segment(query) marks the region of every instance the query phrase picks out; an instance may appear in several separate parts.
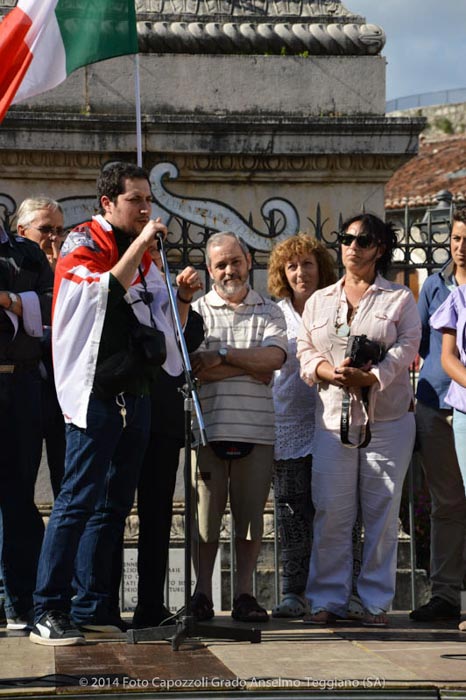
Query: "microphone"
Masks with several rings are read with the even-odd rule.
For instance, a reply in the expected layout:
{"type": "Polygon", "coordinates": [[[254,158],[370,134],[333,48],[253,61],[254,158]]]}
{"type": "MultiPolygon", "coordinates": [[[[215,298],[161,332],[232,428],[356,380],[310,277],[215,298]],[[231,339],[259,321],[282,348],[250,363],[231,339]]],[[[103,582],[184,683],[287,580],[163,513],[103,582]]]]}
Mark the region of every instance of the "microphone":
{"type": "Polygon", "coordinates": [[[163,246],[164,239],[162,234],[159,232],[156,233],[157,244],[157,248],[159,251],[162,250],[163,246]]]}

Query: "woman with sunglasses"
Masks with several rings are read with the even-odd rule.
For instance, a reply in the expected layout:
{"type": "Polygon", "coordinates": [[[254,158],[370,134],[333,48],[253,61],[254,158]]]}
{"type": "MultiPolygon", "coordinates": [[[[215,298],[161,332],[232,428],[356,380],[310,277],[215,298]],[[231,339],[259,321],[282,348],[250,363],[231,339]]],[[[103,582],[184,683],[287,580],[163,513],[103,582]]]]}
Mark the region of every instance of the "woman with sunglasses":
{"type": "Polygon", "coordinates": [[[346,221],[339,236],[345,274],[337,284],[315,292],[305,306],[297,343],[302,377],[310,386],[317,384],[316,426],[313,451],[312,491],[315,510],[314,536],[306,595],[312,612],[303,619],[308,624],[326,625],[345,615],[351,590],[352,566],[351,534],[360,504],[364,529],[364,548],[357,589],[365,611],[363,622],[366,626],[386,626],[388,622],[386,612],[391,606],[395,592],[399,508],[403,483],[413,449],[415,433],[413,398],[408,369],[418,350],[421,333],[421,324],[414,297],[408,288],[388,281],[383,276],[391,260],[397,238],[391,226],[372,214],[360,214],[346,221]],[[380,351],[381,361],[368,361],[360,367],[352,366],[351,358],[345,357],[350,336],[364,336],[380,351]],[[347,425],[342,419],[343,404],[347,406],[347,425]]]}

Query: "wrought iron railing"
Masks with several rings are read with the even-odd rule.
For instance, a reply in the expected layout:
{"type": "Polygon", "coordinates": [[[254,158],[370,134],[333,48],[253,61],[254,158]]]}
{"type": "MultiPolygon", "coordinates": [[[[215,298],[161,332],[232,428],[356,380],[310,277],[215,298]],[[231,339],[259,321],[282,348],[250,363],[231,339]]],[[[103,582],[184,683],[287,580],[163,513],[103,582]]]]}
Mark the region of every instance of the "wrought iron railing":
{"type": "MultiPolygon", "coordinates": [[[[409,286],[417,294],[425,277],[443,266],[449,260],[449,235],[452,212],[451,196],[447,193],[440,193],[437,207],[428,209],[420,219],[418,208],[414,211],[408,207],[400,211],[387,211],[386,218],[396,226],[398,242],[390,277],[409,286]]],[[[167,256],[173,274],[189,265],[205,272],[205,290],[210,286],[205,264],[205,249],[208,238],[217,230],[209,226],[204,226],[184,218],[177,213],[172,213],[169,223],[170,234],[166,243],[167,256]]],[[[341,254],[335,229],[331,226],[329,218],[323,216],[321,206],[317,204],[314,217],[308,218],[307,225],[300,227],[324,243],[330,251],[340,274],[342,270],[341,254]]],[[[9,195],[0,193],[0,221],[8,231],[16,209],[16,203],[9,195]]],[[[255,285],[257,273],[261,272],[264,279],[269,253],[250,247],[253,263],[251,273],[251,286],[255,285]]],[[[264,217],[271,241],[277,236],[277,227],[273,212],[268,218],[264,217]]],[[[331,219],[338,222],[336,228],[340,229],[344,215],[340,213],[331,219]]],[[[276,569],[278,564],[278,542],[275,536],[275,550],[274,559],[276,569]]],[[[277,569],[275,580],[275,598],[278,599],[279,578],[277,569]]]]}

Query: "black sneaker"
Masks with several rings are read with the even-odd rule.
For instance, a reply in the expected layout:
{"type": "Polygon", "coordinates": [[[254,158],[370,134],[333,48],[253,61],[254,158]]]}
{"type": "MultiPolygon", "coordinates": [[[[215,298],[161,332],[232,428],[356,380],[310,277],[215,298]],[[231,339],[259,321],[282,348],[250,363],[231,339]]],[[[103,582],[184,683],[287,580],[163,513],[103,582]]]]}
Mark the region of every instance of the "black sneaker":
{"type": "Polygon", "coordinates": [[[140,629],[159,626],[167,620],[173,617],[173,614],[163,605],[159,608],[149,608],[142,605],[137,605],[134,612],[133,618],[132,627],[136,629],[140,629]]]}
{"type": "Polygon", "coordinates": [[[21,615],[17,615],[12,617],[7,617],[7,630],[21,630],[23,631],[28,630],[32,630],[34,623],[34,610],[32,609],[26,613],[21,615]]]}
{"type": "Polygon", "coordinates": [[[124,633],[128,630],[129,626],[126,622],[119,617],[114,619],[113,617],[102,620],[91,619],[83,621],[75,622],[79,630],[83,632],[98,633],[124,633]]]}
{"type": "Polygon", "coordinates": [[[427,603],[412,611],[409,616],[411,620],[419,622],[431,622],[439,620],[455,620],[459,619],[461,612],[460,606],[451,604],[439,597],[435,596],[427,603]]]}
{"type": "Polygon", "coordinates": [[[4,604],[3,600],[0,600],[0,626],[2,626],[6,624],[6,616],[4,608],[4,604]]]}
{"type": "Polygon", "coordinates": [[[30,634],[30,640],[35,643],[50,646],[60,646],[85,644],[84,635],[78,629],[71,620],[69,615],[61,611],[46,611],[35,623],[30,634]]]}

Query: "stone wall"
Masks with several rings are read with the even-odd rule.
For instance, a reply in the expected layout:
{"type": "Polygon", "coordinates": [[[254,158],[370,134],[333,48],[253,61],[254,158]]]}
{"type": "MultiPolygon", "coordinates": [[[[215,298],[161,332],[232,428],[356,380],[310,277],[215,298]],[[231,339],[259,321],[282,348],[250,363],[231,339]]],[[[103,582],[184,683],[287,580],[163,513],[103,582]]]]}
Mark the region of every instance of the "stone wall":
{"type": "Polygon", "coordinates": [[[462,134],[466,134],[466,103],[460,103],[458,104],[448,104],[409,109],[390,113],[390,116],[397,117],[426,118],[427,122],[426,126],[422,133],[428,139],[434,139],[443,138],[447,135],[462,134]]]}
{"type": "MultiPolygon", "coordinates": [[[[246,220],[262,221],[262,203],[274,197],[286,198],[298,213],[298,229],[309,230],[318,202],[331,230],[337,227],[338,219],[362,209],[383,213],[383,186],[398,166],[417,152],[417,136],[424,122],[415,118],[385,118],[385,59],[380,54],[386,37],[382,29],[366,22],[337,0],[248,1],[228,0],[137,0],[142,106],[143,162],[149,169],[162,160],[176,164],[180,177],[166,185],[178,196],[226,203],[246,220]]],[[[77,70],[60,87],[13,107],[0,127],[0,190],[18,203],[26,196],[43,192],[58,199],[93,196],[96,177],[102,164],[111,159],[136,159],[136,138],[133,57],[122,57],[77,70]]],[[[0,14],[11,8],[11,0],[0,0],[0,14]]]]}

